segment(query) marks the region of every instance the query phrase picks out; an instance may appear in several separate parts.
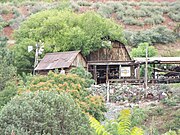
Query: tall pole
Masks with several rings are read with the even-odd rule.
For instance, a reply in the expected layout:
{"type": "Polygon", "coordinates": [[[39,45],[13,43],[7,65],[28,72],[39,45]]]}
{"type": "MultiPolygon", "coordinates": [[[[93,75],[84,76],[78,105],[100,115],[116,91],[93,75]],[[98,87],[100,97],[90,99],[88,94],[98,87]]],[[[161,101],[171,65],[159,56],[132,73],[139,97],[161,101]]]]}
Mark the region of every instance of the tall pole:
{"type": "Polygon", "coordinates": [[[35,69],[38,63],[38,51],[39,47],[37,43],[36,46],[35,59],[34,64],[33,75],[35,75],[35,69]]]}
{"type": "Polygon", "coordinates": [[[146,94],[147,96],[147,92],[148,78],[148,46],[146,46],[146,57],[145,70],[145,86],[146,94]]]}

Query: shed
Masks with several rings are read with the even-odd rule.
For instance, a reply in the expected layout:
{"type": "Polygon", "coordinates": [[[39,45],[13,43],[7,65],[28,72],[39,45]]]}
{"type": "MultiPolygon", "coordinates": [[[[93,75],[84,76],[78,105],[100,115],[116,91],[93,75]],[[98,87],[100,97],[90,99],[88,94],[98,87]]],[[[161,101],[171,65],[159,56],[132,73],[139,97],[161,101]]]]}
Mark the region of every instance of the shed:
{"type": "Polygon", "coordinates": [[[35,69],[35,71],[41,74],[45,74],[51,70],[60,69],[58,70],[64,69],[66,73],[69,72],[70,69],[74,67],[87,67],[87,63],[85,59],[82,55],[80,51],[69,51],[67,52],[61,52],[51,53],[47,53],[44,57],[39,63],[35,69]]]}
{"type": "Polygon", "coordinates": [[[124,44],[116,40],[109,43],[111,43],[111,47],[109,48],[102,48],[96,51],[92,52],[87,56],[88,66],[88,71],[92,73],[93,77],[97,83],[104,83],[111,79],[117,79],[134,78],[135,76],[134,70],[135,66],[134,60],[132,60],[124,44]]]}

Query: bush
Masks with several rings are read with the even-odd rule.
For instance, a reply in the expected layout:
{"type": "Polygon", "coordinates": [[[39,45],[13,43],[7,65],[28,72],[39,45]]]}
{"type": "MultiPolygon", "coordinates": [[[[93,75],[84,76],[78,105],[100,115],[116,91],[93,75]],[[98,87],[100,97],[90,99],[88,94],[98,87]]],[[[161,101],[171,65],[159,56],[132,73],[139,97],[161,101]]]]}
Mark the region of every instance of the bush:
{"type": "Polygon", "coordinates": [[[154,19],[152,18],[145,18],[144,21],[145,24],[152,25],[154,24],[154,19]]]}
{"type": "Polygon", "coordinates": [[[177,13],[168,13],[168,15],[173,21],[180,22],[180,13],[175,14],[177,13]]]}
{"type": "Polygon", "coordinates": [[[174,42],[177,40],[175,33],[167,28],[162,26],[157,26],[159,27],[156,27],[150,30],[135,32],[131,34],[131,36],[128,35],[130,34],[125,34],[125,36],[130,45],[135,46],[136,46],[141,43],[146,42],[150,44],[151,45],[158,44],[156,43],[166,44],[174,42]]]}
{"type": "Polygon", "coordinates": [[[113,8],[106,5],[101,5],[98,10],[97,12],[103,16],[109,18],[110,18],[111,14],[115,12],[113,8]]]}
{"type": "Polygon", "coordinates": [[[91,3],[84,1],[80,0],[82,1],[79,1],[77,2],[79,6],[91,6],[91,3]]]}
{"type": "Polygon", "coordinates": [[[48,72],[50,73],[46,76],[39,75],[35,76],[30,76],[27,78],[25,83],[21,82],[18,90],[21,93],[25,91],[39,91],[37,90],[44,91],[57,91],[58,93],[65,92],[71,95],[75,101],[85,112],[89,113],[95,117],[96,117],[96,119],[100,120],[104,119],[104,114],[102,113],[106,111],[104,103],[103,98],[99,96],[92,96],[88,90],[86,89],[87,83],[85,80],[85,79],[78,77],[80,76],[70,74],[66,75],[58,74],[52,72],[48,72]]]}
{"type": "Polygon", "coordinates": [[[54,134],[72,135],[75,134],[85,134],[89,135],[91,130],[89,126],[89,123],[87,117],[82,113],[80,108],[79,108],[71,97],[71,96],[63,93],[59,94],[56,93],[56,92],[38,91],[34,93],[32,92],[25,93],[12,99],[1,111],[0,114],[0,134],[11,134],[13,130],[13,132],[17,135],[26,135],[33,134],[31,135],[54,134]]]}
{"type": "Polygon", "coordinates": [[[124,12],[120,11],[118,12],[116,12],[116,18],[119,20],[123,19],[124,15],[125,16],[124,12]]]}
{"type": "Polygon", "coordinates": [[[6,46],[7,44],[6,45],[7,38],[5,37],[1,37],[0,42],[0,90],[1,92],[4,88],[6,84],[6,82],[10,81],[12,79],[16,76],[16,69],[13,65],[14,63],[13,54],[9,49],[8,50],[6,46]]]}
{"type": "Polygon", "coordinates": [[[95,82],[92,78],[92,74],[87,71],[82,67],[76,67],[78,68],[74,68],[70,70],[71,75],[72,74],[75,74],[82,78],[84,78],[86,82],[87,86],[85,87],[89,87],[95,82]]]}
{"type": "Polygon", "coordinates": [[[91,127],[96,131],[97,135],[143,135],[144,133],[144,131],[140,128],[132,126],[131,119],[131,112],[129,109],[125,109],[121,111],[118,120],[116,120],[110,121],[105,123],[105,126],[100,124],[101,123],[92,117],[88,118],[90,119],[91,127]]]}
{"type": "Polygon", "coordinates": [[[122,19],[124,23],[124,24],[131,25],[136,25],[138,22],[138,20],[137,20],[132,17],[123,17],[123,19],[122,19]]]}
{"type": "Polygon", "coordinates": [[[1,91],[0,92],[0,111],[2,107],[10,101],[12,97],[14,97],[17,93],[17,88],[16,81],[12,81],[12,80],[8,82],[6,82],[5,88],[1,91]]]}
{"type": "Polygon", "coordinates": [[[163,17],[160,15],[156,15],[152,17],[154,21],[155,24],[160,24],[164,22],[165,21],[164,17],[163,17]]]}
{"type": "Polygon", "coordinates": [[[114,12],[123,11],[125,10],[124,6],[120,3],[118,2],[114,2],[110,1],[112,2],[107,2],[107,6],[108,4],[112,9],[113,7],[114,12]]]}

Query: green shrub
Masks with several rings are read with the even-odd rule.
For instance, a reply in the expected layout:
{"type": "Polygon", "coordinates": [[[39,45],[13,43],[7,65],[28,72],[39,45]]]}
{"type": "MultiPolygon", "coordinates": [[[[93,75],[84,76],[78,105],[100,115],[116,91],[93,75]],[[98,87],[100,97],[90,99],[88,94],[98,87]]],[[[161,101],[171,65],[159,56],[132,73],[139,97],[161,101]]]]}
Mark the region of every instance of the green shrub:
{"type": "Polygon", "coordinates": [[[91,129],[90,130],[89,122],[86,116],[82,112],[80,108],[79,108],[71,97],[71,96],[63,93],[59,94],[55,92],[41,91],[34,92],[36,93],[31,92],[25,93],[12,99],[1,111],[0,114],[0,133],[1,135],[6,134],[11,134],[13,130],[13,132],[17,135],[26,135],[33,134],[31,135],[54,134],[61,134],[66,135],[85,134],[90,135],[91,129]]]}
{"type": "Polygon", "coordinates": [[[162,135],[178,135],[179,133],[178,134],[174,131],[170,130],[164,134],[162,135]]]}
{"type": "Polygon", "coordinates": [[[110,1],[111,2],[107,2],[107,6],[108,4],[112,9],[113,7],[114,12],[123,11],[125,10],[125,8],[122,4],[118,2],[114,2],[110,1]]]}
{"type": "Polygon", "coordinates": [[[138,17],[136,18],[141,17],[146,17],[147,15],[145,11],[141,10],[136,10],[134,14],[134,17],[138,17]]]}
{"type": "Polygon", "coordinates": [[[116,18],[119,20],[123,19],[125,15],[124,13],[125,12],[120,11],[116,12],[116,18]]]}
{"type": "Polygon", "coordinates": [[[91,6],[91,3],[86,1],[81,1],[83,0],[79,1],[76,3],[80,6],[91,6]]]}
{"type": "Polygon", "coordinates": [[[136,126],[141,126],[141,125],[146,119],[147,117],[148,119],[147,110],[145,110],[141,108],[135,107],[134,109],[133,107],[131,119],[131,123],[133,127],[136,126]]]}
{"type": "Polygon", "coordinates": [[[145,18],[144,21],[145,24],[152,25],[154,24],[154,19],[152,18],[145,18]]]}
{"type": "Polygon", "coordinates": [[[3,14],[9,14],[11,11],[8,9],[7,9],[4,8],[0,10],[0,13],[3,14]]]}
{"type": "Polygon", "coordinates": [[[90,87],[94,82],[94,80],[92,78],[92,74],[87,71],[82,67],[76,67],[78,68],[74,68],[70,70],[71,75],[72,74],[75,74],[82,78],[84,78],[86,82],[87,86],[85,87],[90,87]]]}
{"type": "Polygon", "coordinates": [[[136,12],[136,10],[132,8],[127,8],[129,9],[125,10],[125,15],[128,16],[135,16],[136,12]]]}
{"type": "Polygon", "coordinates": [[[10,101],[12,97],[14,97],[17,93],[17,86],[16,81],[12,80],[14,81],[10,80],[12,81],[6,82],[5,88],[1,91],[0,92],[0,111],[2,107],[10,101]]]}
{"type": "Polygon", "coordinates": [[[89,82],[82,78],[78,76],[73,74],[69,74],[65,75],[53,73],[54,72],[49,72],[47,76],[40,75],[34,76],[29,76],[23,84],[22,80],[20,83],[19,90],[18,88],[19,93],[23,93],[25,91],[56,91],[60,93],[63,92],[65,92],[71,95],[75,101],[83,110],[84,111],[92,115],[97,119],[100,120],[104,119],[104,114],[102,113],[106,111],[103,98],[100,96],[94,96],[85,88],[88,86],[87,81],[89,84],[89,82]]]}
{"type": "Polygon", "coordinates": [[[159,43],[164,44],[166,44],[174,42],[177,40],[175,33],[171,30],[167,28],[162,26],[157,26],[159,27],[154,27],[154,28],[149,30],[136,32],[132,33],[130,37],[128,34],[125,34],[125,36],[130,45],[135,46],[136,46],[141,43],[146,42],[150,44],[151,45],[159,43]]]}
{"type": "Polygon", "coordinates": [[[131,25],[136,25],[138,22],[138,20],[137,20],[132,17],[123,17],[122,19],[124,23],[124,24],[131,25]]]}
{"type": "Polygon", "coordinates": [[[103,16],[107,18],[110,18],[111,14],[115,12],[113,8],[106,5],[101,5],[98,10],[97,12],[103,16]]]}
{"type": "Polygon", "coordinates": [[[180,13],[176,13],[178,14],[170,12],[169,14],[168,12],[168,15],[173,21],[180,22],[180,13]]]}
{"type": "Polygon", "coordinates": [[[156,15],[151,18],[153,19],[155,24],[160,24],[164,22],[165,21],[164,17],[163,17],[160,15],[156,15]]]}
{"type": "Polygon", "coordinates": [[[8,50],[6,46],[7,44],[6,45],[7,38],[5,37],[1,37],[0,42],[0,91],[3,90],[6,84],[6,82],[7,82],[12,79],[16,76],[16,68],[13,66],[14,62],[13,54],[9,49],[8,50]]]}
{"type": "Polygon", "coordinates": [[[114,120],[109,122],[106,122],[105,126],[101,125],[97,120],[92,117],[88,118],[90,119],[91,127],[96,131],[97,135],[143,135],[143,133],[144,133],[142,129],[137,127],[132,127],[131,122],[131,111],[129,109],[125,109],[120,112],[120,116],[119,116],[118,120],[114,120]]]}

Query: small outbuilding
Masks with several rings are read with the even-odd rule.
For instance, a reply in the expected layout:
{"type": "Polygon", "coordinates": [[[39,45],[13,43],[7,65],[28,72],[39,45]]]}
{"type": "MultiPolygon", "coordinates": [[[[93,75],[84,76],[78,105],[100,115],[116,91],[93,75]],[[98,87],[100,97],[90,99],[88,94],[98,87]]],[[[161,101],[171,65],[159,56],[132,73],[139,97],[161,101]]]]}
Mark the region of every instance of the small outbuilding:
{"type": "Polygon", "coordinates": [[[86,68],[87,67],[87,63],[85,58],[82,55],[80,51],[69,51],[67,52],[61,52],[51,53],[47,53],[44,57],[39,63],[35,69],[35,72],[41,74],[46,74],[51,70],[55,70],[55,69],[61,72],[63,69],[65,72],[65,73],[69,72],[69,70],[75,67],[82,67],[86,68]]]}

